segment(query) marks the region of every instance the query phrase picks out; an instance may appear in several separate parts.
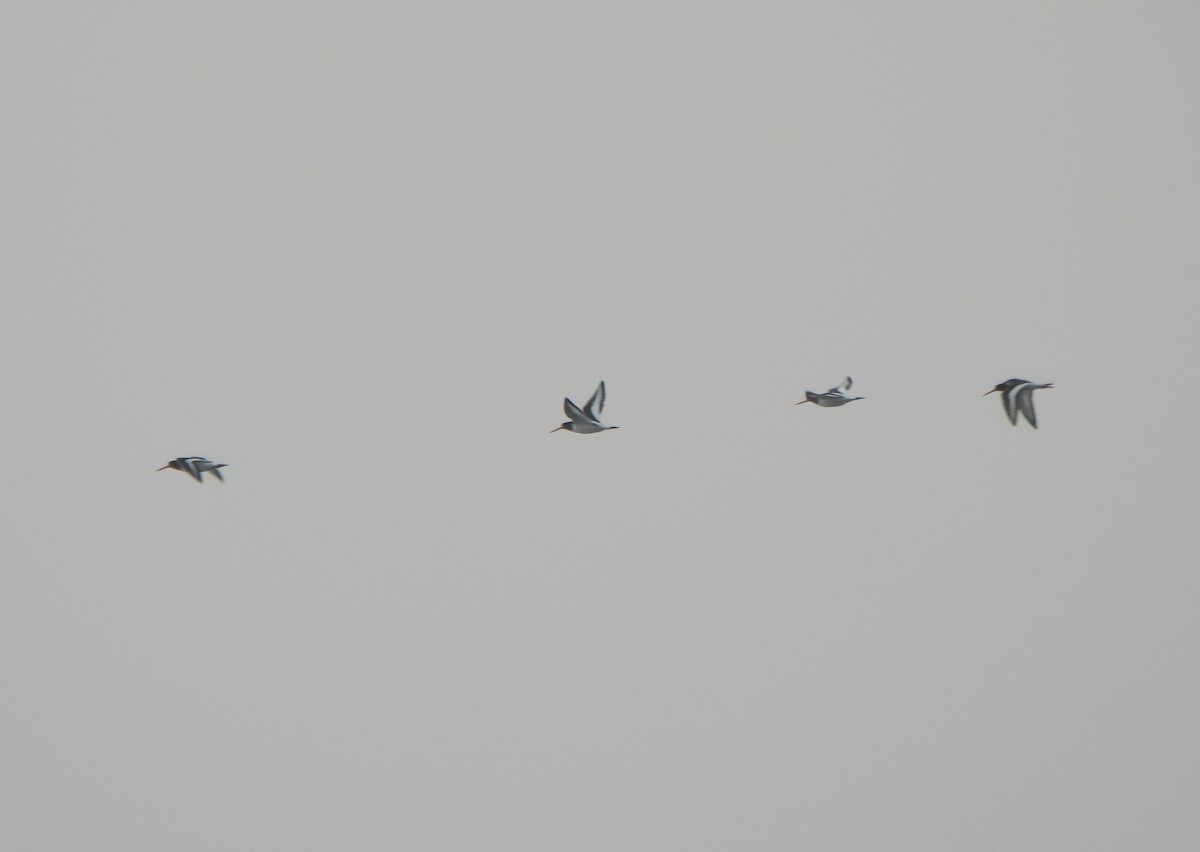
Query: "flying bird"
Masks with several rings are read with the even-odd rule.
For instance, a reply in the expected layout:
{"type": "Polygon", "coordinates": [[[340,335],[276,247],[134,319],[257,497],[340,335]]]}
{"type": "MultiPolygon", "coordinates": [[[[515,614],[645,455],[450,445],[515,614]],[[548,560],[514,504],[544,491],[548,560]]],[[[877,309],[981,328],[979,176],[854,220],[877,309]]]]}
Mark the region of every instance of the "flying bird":
{"type": "Polygon", "coordinates": [[[228,465],[221,463],[214,463],[207,458],[199,457],[178,457],[157,470],[173,469],[185,472],[203,484],[202,474],[209,471],[219,480],[223,482],[224,478],[219,469],[228,465]]]}
{"type": "Polygon", "coordinates": [[[1034,390],[1053,387],[1053,383],[1039,384],[1024,379],[1013,378],[999,384],[983,395],[985,396],[995,392],[1001,392],[1002,403],[1005,411],[1012,424],[1016,426],[1018,422],[1018,413],[1022,414],[1033,428],[1037,429],[1037,420],[1032,397],[1034,390]]]}
{"type": "Polygon", "coordinates": [[[582,410],[568,398],[564,398],[564,412],[569,419],[551,432],[562,430],[578,433],[594,433],[619,427],[606,425],[600,421],[599,416],[603,411],[606,399],[606,389],[605,384],[602,380],[596,390],[582,410]]]}
{"type": "Polygon", "coordinates": [[[853,384],[851,377],[846,377],[844,383],[823,393],[818,393],[811,391],[806,391],[806,399],[796,404],[803,404],[810,401],[822,407],[837,407],[856,400],[863,399],[863,397],[850,396],[848,392],[853,384]]]}

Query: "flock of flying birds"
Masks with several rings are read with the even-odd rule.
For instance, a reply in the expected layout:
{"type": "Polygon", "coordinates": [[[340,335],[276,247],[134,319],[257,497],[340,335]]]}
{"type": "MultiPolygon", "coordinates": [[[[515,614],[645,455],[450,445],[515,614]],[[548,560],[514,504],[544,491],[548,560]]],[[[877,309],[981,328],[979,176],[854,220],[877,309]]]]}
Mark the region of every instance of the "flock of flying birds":
{"type": "MultiPolygon", "coordinates": [[[[1036,383],[1025,379],[1013,378],[997,385],[983,396],[1000,391],[1004,410],[1011,423],[1016,427],[1020,414],[1033,428],[1037,429],[1037,418],[1033,403],[1033,391],[1053,387],[1052,383],[1036,383]]],[[[564,412],[569,419],[550,432],[563,430],[583,434],[596,433],[621,427],[604,424],[600,419],[607,397],[605,384],[603,380],[582,409],[568,398],[564,398],[564,412]]],[[[173,469],[184,472],[203,484],[202,474],[209,472],[223,483],[224,477],[220,471],[226,464],[213,462],[205,457],[178,457],[157,470],[173,469]]],[[[820,407],[837,407],[863,398],[849,393],[854,381],[847,376],[843,383],[822,393],[806,390],[806,399],[795,404],[813,403],[820,407]]]]}

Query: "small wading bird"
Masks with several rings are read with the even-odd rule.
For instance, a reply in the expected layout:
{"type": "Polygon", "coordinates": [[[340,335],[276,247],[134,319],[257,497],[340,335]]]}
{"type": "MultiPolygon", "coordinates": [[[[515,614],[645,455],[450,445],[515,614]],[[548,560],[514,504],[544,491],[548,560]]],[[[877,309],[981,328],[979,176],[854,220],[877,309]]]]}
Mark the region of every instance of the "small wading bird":
{"type": "Polygon", "coordinates": [[[223,482],[223,476],[219,469],[228,465],[221,463],[214,463],[204,457],[178,457],[157,470],[173,469],[185,472],[203,484],[202,474],[209,471],[219,480],[223,482]]]}
{"type": "Polygon", "coordinates": [[[605,384],[602,380],[595,391],[582,410],[568,398],[564,398],[564,412],[569,419],[551,432],[562,430],[578,433],[594,433],[620,427],[605,425],[600,421],[599,416],[603,411],[606,398],[606,389],[605,384]]]}
{"type": "Polygon", "coordinates": [[[1039,384],[1024,379],[1014,378],[997,385],[991,390],[985,393],[984,396],[1001,391],[1003,407],[1012,424],[1016,426],[1018,422],[1018,412],[1023,415],[1033,428],[1037,429],[1037,420],[1032,397],[1033,392],[1038,389],[1053,388],[1053,383],[1039,384]]]}
{"type": "Polygon", "coordinates": [[[848,392],[853,384],[851,377],[846,377],[844,383],[823,393],[818,393],[811,391],[806,391],[806,399],[795,405],[811,402],[823,407],[834,407],[843,405],[851,401],[863,399],[864,397],[850,396],[848,392]]]}

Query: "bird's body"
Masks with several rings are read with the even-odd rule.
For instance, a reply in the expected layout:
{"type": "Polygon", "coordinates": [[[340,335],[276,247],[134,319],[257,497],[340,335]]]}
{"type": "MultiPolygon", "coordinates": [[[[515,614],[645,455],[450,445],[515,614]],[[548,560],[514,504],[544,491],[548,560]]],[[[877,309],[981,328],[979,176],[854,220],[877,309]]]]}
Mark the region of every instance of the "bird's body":
{"type": "Polygon", "coordinates": [[[595,391],[582,410],[568,398],[564,398],[564,412],[569,420],[550,432],[562,430],[583,434],[599,432],[620,427],[605,425],[600,421],[599,416],[603,410],[606,399],[606,389],[605,384],[602,380],[595,391]]]}
{"type": "Polygon", "coordinates": [[[173,469],[184,472],[195,478],[198,482],[203,483],[202,474],[208,472],[212,474],[220,481],[224,481],[223,476],[219,469],[228,465],[221,463],[215,463],[206,458],[200,457],[178,457],[157,470],[173,469]]]}
{"type": "Polygon", "coordinates": [[[1039,384],[1023,379],[1013,378],[999,384],[985,394],[985,396],[995,392],[1001,392],[1003,408],[1011,423],[1016,426],[1018,422],[1018,414],[1023,415],[1033,428],[1037,429],[1037,420],[1032,397],[1034,391],[1039,389],[1052,388],[1052,383],[1039,384]]]}
{"type": "Polygon", "coordinates": [[[819,393],[811,391],[806,391],[806,399],[796,404],[813,403],[821,407],[837,407],[852,401],[863,399],[863,397],[852,396],[848,393],[853,383],[851,377],[846,377],[844,383],[823,393],[819,393]]]}

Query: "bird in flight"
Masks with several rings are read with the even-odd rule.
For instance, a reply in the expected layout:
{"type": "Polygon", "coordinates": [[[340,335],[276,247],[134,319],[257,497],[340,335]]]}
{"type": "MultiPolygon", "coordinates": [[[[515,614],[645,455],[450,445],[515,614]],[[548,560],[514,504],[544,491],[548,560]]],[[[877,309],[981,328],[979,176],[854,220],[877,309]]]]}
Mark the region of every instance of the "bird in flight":
{"type": "Polygon", "coordinates": [[[1053,383],[1039,384],[1024,379],[1014,378],[996,385],[993,389],[985,393],[984,396],[997,392],[1001,392],[1002,403],[1005,411],[1012,424],[1016,426],[1018,422],[1018,413],[1024,416],[1033,428],[1037,429],[1037,420],[1032,397],[1034,390],[1053,387],[1053,383]]]}
{"type": "Polygon", "coordinates": [[[224,478],[219,469],[228,465],[221,463],[214,463],[207,458],[199,457],[178,457],[157,470],[173,469],[185,472],[203,484],[202,474],[206,472],[212,473],[217,479],[223,482],[224,478]]]}
{"type": "Polygon", "coordinates": [[[863,397],[850,396],[848,392],[853,384],[851,377],[846,377],[845,381],[840,385],[822,393],[811,391],[806,391],[806,399],[796,405],[812,402],[821,407],[837,407],[856,400],[863,399],[863,397]]]}
{"type": "Polygon", "coordinates": [[[568,398],[564,398],[564,412],[569,419],[551,432],[562,430],[578,433],[594,433],[619,427],[606,425],[600,421],[599,416],[603,411],[606,399],[606,389],[605,384],[602,380],[597,388],[582,410],[568,398]]]}

